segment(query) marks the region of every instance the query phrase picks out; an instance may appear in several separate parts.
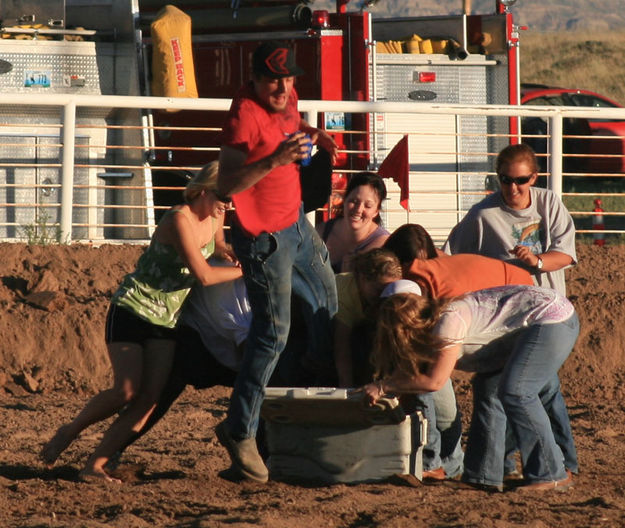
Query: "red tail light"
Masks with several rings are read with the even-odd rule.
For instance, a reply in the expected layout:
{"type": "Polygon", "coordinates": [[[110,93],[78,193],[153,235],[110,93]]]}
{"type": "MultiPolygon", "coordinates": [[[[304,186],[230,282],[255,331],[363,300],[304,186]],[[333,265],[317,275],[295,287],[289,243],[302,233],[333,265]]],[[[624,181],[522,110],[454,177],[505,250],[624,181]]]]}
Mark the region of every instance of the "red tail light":
{"type": "Polygon", "coordinates": [[[312,21],[311,26],[317,28],[327,28],[329,25],[329,12],[326,10],[315,10],[312,14],[312,21]]]}

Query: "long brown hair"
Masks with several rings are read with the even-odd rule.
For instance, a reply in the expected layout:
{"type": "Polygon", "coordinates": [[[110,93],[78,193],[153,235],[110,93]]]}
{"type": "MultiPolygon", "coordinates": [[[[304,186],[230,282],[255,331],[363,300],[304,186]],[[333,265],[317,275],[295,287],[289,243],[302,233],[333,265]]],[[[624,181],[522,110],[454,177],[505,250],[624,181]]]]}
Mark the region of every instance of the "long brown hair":
{"type": "Polygon", "coordinates": [[[376,378],[384,378],[398,371],[410,376],[425,372],[430,364],[437,360],[440,350],[450,342],[433,334],[433,330],[449,300],[431,299],[408,293],[400,293],[388,297],[381,305],[379,310],[371,360],[376,378]]]}

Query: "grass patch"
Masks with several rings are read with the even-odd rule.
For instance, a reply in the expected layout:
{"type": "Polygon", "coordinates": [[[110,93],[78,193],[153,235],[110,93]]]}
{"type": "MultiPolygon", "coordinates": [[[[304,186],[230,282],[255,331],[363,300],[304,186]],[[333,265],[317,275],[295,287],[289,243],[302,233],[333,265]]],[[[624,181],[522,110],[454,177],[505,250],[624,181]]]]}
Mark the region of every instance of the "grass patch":
{"type": "Polygon", "coordinates": [[[593,32],[571,32],[541,33],[529,30],[521,33],[520,54],[521,81],[525,83],[537,83],[560,87],[584,89],[594,91],[625,105],[625,71],[622,67],[622,58],[625,53],[625,31],[593,32]]]}
{"type": "Polygon", "coordinates": [[[28,224],[21,227],[23,235],[29,245],[40,245],[45,246],[53,244],[59,244],[63,243],[61,226],[57,223],[50,223],[51,217],[45,212],[40,212],[37,216],[34,223],[28,224]]]}

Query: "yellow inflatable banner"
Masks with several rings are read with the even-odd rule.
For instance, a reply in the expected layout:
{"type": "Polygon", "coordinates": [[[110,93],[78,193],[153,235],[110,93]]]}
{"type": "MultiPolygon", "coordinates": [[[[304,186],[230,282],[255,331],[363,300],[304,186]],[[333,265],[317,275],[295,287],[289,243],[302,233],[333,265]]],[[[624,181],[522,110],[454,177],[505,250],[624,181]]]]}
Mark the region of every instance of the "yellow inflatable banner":
{"type": "Polygon", "coordinates": [[[152,94],[156,96],[197,98],[198,94],[193,63],[191,36],[191,18],[173,5],[168,5],[160,10],[156,18],[151,25],[152,49],[152,94]]]}

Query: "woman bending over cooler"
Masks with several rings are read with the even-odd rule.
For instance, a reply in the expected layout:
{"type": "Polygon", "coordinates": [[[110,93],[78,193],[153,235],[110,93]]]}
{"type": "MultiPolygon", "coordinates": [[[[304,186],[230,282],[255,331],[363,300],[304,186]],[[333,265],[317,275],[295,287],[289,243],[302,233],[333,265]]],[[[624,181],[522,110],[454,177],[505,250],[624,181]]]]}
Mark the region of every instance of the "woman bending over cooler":
{"type": "MultiPolygon", "coordinates": [[[[392,294],[380,307],[372,361],[379,381],[366,385],[363,389],[369,403],[373,404],[385,393],[421,393],[439,390],[448,379],[453,369],[472,371],[501,371],[496,394],[501,405],[492,409],[488,418],[491,446],[474,446],[471,452],[479,456],[480,450],[494,454],[491,467],[486,463],[483,476],[471,483],[502,489],[506,415],[513,430],[521,455],[525,490],[564,489],[572,484],[572,475],[565,469],[562,452],[555,441],[550,421],[539,397],[542,388],[553,378],[572,350],[579,332],[579,322],[573,306],[565,297],[555,291],[531,286],[504,286],[470,293],[451,301],[429,299],[410,293],[392,294]],[[487,346],[504,339],[511,339],[511,346],[487,346]]],[[[469,434],[468,443],[474,441],[469,434]]]]}

